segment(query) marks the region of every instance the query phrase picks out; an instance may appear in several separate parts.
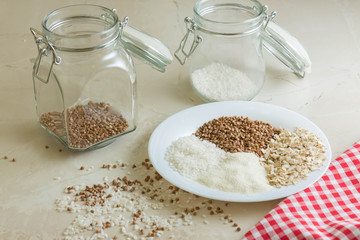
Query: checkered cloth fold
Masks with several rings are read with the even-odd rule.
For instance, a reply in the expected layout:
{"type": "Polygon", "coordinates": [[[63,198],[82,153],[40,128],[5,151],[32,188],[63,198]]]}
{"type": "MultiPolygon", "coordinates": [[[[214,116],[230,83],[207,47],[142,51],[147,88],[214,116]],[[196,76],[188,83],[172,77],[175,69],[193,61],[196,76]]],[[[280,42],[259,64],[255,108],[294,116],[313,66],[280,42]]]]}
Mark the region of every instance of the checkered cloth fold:
{"type": "Polygon", "coordinates": [[[329,168],[320,180],[308,188],[287,198],[271,211],[250,230],[242,239],[279,239],[283,240],[290,239],[318,239],[325,240],[329,239],[350,240],[360,239],[360,141],[358,141],[330,164],[329,168]]]}

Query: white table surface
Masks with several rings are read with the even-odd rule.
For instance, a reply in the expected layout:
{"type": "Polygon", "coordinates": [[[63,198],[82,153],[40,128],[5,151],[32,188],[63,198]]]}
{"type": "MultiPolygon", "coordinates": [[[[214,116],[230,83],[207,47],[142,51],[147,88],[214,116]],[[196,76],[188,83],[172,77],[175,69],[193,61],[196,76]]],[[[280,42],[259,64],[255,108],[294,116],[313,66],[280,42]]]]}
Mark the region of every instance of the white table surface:
{"type": "MultiPolygon", "coordinates": [[[[88,185],[100,182],[106,176],[111,178],[127,174],[119,169],[109,171],[101,169],[102,163],[114,163],[118,160],[130,163],[139,163],[147,157],[147,143],[152,132],[159,123],[167,117],[183,109],[203,103],[191,89],[187,76],[187,68],[174,61],[163,74],[136,60],[135,62],[138,80],[139,126],[136,131],[118,140],[108,147],[94,151],[82,153],[68,151],[58,142],[44,131],[37,123],[31,74],[33,63],[37,53],[29,27],[40,28],[40,23],[45,14],[61,6],[78,3],[94,3],[117,9],[119,16],[129,15],[131,24],[155,36],[167,45],[171,52],[175,51],[185,31],[184,17],[192,15],[193,0],[170,0],[74,1],[37,0],[31,1],[20,0],[16,1],[5,0],[0,2],[0,158],[7,155],[8,159],[0,159],[0,239],[61,239],[63,231],[75,219],[76,213],[56,212],[54,201],[64,195],[63,191],[66,186],[83,183],[88,185]],[[86,168],[94,166],[94,170],[89,172],[78,171],[83,164],[86,168]],[[13,157],[17,162],[10,162],[13,157]],[[61,180],[54,180],[57,176],[61,180]]],[[[293,34],[305,46],[312,60],[312,72],[303,79],[298,78],[272,56],[264,51],[267,68],[265,85],[260,93],[253,101],[265,102],[285,107],[304,115],[318,125],[328,137],[335,158],[360,138],[360,24],[360,1],[352,0],[345,1],[276,0],[262,2],[269,5],[269,11],[276,10],[278,14],[274,21],[293,34]]],[[[252,203],[231,203],[225,210],[241,228],[241,232],[235,232],[234,228],[215,217],[208,217],[209,224],[204,224],[202,217],[193,218],[191,225],[174,228],[171,233],[167,232],[161,238],[166,240],[172,235],[177,239],[238,239],[258,221],[281,201],[280,199],[266,202],[252,203]]],[[[115,235],[122,239],[118,228],[108,229],[109,237],[115,235]]],[[[169,207],[164,209],[164,213],[173,210],[169,207]]],[[[223,206],[222,202],[215,201],[214,204],[223,206]]]]}

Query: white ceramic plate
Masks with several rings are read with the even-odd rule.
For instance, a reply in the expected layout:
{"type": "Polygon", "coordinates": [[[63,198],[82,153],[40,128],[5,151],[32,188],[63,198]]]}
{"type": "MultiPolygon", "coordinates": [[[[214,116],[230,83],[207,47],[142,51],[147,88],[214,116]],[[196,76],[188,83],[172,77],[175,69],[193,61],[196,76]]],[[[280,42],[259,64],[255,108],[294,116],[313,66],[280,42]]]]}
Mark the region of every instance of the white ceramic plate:
{"type": "Polygon", "coordinates": [[[278,106],[263,103],[243,101],[227,101],[221,102],[209,103],[186,109],[171,116],[162,122],[154,131],[151,136],[148,147],[148,151],[151,162],[160,175],[174,185],[182,189],[197,195],[212,199],[237,202],[255,202],[264,201],[282,198],[298,192],[308,187],[318,180],[325,172],[329,165],[331,160],[331,150],[330,145],[325,135],[312,121],[297,113],[278,106]],[[252,194],[246,194],[230,192],[225,192],[208,187],[181,175],[171,167],[165,157],[165,153],[168,146],[174,141],[181,137],[190,135],[196,131],[204,123],[222,116],[241,116],[248,117],[253,120],[259,120],[267,122],[276,127],[282,127],[288,130],[292,131],[297,127],[301,127],[315,133],[323,142],[327,148],[326,155],[327,159],[319,170],[310,173],[309,177],[297,184],[278,188],[274,188],[269,191],[252,194]]]}

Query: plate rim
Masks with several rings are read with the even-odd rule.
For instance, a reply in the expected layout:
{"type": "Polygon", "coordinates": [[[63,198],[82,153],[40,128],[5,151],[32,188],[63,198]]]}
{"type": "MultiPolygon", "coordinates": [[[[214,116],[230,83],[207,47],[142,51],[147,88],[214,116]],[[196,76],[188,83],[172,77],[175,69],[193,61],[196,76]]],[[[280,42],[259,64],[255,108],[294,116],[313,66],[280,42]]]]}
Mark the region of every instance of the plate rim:
{"type": "MultiPolygon", "coordinates": [[[[179,111],[166,118],[155,128],[150,137],[148,144],[148,156],[156,171],[165,179],[172,184],[190,193],[211,199],[232,202],[261,202],[284,198],[301,191],[307,188],[315,183],[324,175],[332,160],[332,153],[330,144],[324,132],[312,121],[299,113],[281,106],[268,103],[249,101],[223,101],[221,102],[216,102],[206,103],[190,107],[179,111]],[[168,165],[167,170],[170,170],[184,180],[186,184],[193,184],[206,190],[210,191],[210,194],[196,191],[194,192],[191,188],[185,187],[177,181],[176,181],[160,168],[159,167],[158,161],[154,160],[152,147],[159,132],[169,122],[177,118],[190,112],[204,108],[206,109],[218,106],[227,105],[234,107],[242,107],[240,106],[254,107],[255,111],[260,108],[268,107],[271,109],[275,109],[281,112],[297,117],[297,119],[305,121],[306,125],[310,125],[321,135],[315,134],[320,138],[327,149],[325,154],[327,158],[322,166],[317,170],[309,174],[319,173],[312,177],[311,183],[305,184],[304,186],[298,185],[308,180],[307,179],[303,180],[298,184],[276,188],[274,186],[273,190],[259,193],[249,194],[234,192],[226,192],[210,188],[186,177],[182,175],[175,170],[171,168],[164,155],[160,161],[165,161],[168,165]],[[281,195],[273,197],[257,197],[261,194],[267,194],[275,190],[275,194],[280,189],[287,189],[290,189],[289,194],[281,195]]],[[[202,123],[204,123],[218,117],[216,116],[212,116],[202,123]]],[[[253,120],[267,121],[263,119],[253,119],[246,115],[241,116],[248,117],[253,120]]],[[[227,116],[222,113],[218,116],[227,116]]],[[[231,116],[240,116],[235,113],[231,116]]],[[[171,142],[166,147],[166,148],[172,144],[171,142]]],[[[184,136],[189,136],[185,134],[184,136]]]]}

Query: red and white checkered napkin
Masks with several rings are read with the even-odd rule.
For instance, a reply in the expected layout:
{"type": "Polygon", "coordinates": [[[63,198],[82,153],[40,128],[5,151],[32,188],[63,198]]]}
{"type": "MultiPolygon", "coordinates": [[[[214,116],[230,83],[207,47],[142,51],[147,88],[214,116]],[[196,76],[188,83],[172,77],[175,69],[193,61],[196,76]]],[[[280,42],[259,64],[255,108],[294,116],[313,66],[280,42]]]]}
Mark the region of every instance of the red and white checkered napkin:
{"type": "Polygon", "coordinates": [[[358,141],[330,164],[329,168],[321,179],[308,188],[287,198],[271,211],[248,232],[244,235],[243,239],[319,239],[323,240],[330,239],[360,239],[360,141],[358,141]]]}

